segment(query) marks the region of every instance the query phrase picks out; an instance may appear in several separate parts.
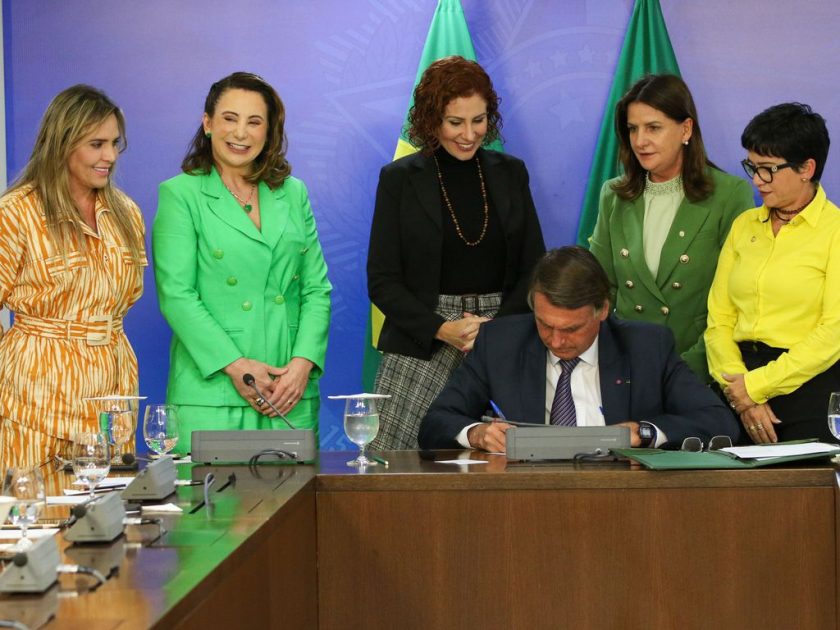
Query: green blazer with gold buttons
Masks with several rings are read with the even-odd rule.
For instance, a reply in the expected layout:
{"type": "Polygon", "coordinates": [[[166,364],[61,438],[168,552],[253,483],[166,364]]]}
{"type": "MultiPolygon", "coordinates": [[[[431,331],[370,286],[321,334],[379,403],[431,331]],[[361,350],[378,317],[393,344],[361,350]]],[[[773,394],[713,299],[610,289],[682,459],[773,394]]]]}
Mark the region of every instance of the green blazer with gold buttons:
{"type": "Polygon", "coordinates": [[[678,352],[694,372],[709,382],[703,337],[706,326],[708,292],[713,279],[719,254],[733,221],[741,212],[754,206],[752,188],[747,181],[710,167],[709,173],[714,183],[714,192],[706,199],[695,203],[685,198],[679,207],[663,247],[656,277],[649,270],[644,258],[643,227],[645,209],[644,194],[629,202],[618,197],[610,186],[616,179],[605,182],[601,191],[597,223],[591,240],[590,249],[605,269],[612,287],[612,303],[616,314],[623,319],[645,321],[665,325],[673,331],[678,352]]]}
{"type": "Polygon", "coordinates": [[[283,366],[295,355],[315,363],[303,398],[318,397],[318,380],[323,372],[329,323],[331,287],[305,185],[293,176],[273,191],[264,183],[258,184],[261,230],[257,228],[227,190],[215,168],[208,174],[183,174],[161,183],[152,239],[155,276],[161,311],[173,330],[167,400],[176,404],[214,406],[246,406],[222,369],[241,356],[283,366]]]}

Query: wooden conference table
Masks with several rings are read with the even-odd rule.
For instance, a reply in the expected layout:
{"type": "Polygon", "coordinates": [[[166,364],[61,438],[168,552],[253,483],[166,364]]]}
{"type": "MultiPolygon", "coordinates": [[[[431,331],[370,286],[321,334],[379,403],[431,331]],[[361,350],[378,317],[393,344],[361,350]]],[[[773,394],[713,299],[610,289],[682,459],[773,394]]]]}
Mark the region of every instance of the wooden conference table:
{"type": "Polygon", "coordinates": [[[94,563],[96,553],[116,557],[120,572],[91,593],[91,578],[63,576],[58,587],[41,597],[0,595],[0,619],[14,615],[36,626],[49,612],[56,615],[47,628],[121,629],[132,628],[280,628],[838,628],[838,486],[831,464],[741,471],[650,472],[628,463],[552,464],[507,463],[503,457],[472,453],[488,463],[459,466],[433,461],[470,456],[458,451],[423,453],[404,451],[383,454],[391,464],[360,473],[345,466],[349,453],[322,452],[317,465],[241,467],[181,467],[181,475],[199,479],[212,469],[219,485],[233,472],[237,483],[214,495],[214,510],[189,513],[202,499],[201,487],[179,487],[175,500],[185,514],[164,517],[167,532],[158,540],[155,526],[132,527],[115,544],[64,549],[70,561],[94,563]]]}

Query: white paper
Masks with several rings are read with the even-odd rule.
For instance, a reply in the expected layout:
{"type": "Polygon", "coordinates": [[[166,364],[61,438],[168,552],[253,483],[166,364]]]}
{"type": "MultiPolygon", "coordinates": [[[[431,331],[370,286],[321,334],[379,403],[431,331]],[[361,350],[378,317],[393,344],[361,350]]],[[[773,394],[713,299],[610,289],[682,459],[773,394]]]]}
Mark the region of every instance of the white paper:
{"type": "Polygon", "coordinates": [[[74,494],[65,496],[47,496],[47,505],[71,506],[81,504],[88,500],[89,496],[88,492],[78,494],[74,494]]]}
{"type": "Polygon", "coordinates": [[[142,513],[182,513],[183,509],[172,503],[166,503],[168,504],[148,505],[143,505],[141,508],[142,513]]]}
{"type": "Polygon", "coordinates": [[[729,447],[720,450],[731,454],[741,459],[766,459],[780,457],[815,454],[840,452],[840,447],[835,444],[830,444],[818,442],[810,442],[799,444],[777,444],[742,446],[743,447],[729,447]]]}
{"type": "Polygon", "coordinates": [[[440,464],[461,465],[484,464],[490,463],[486,460],[460,459],[456,459],[454,460],[436,460],[435,463],[440,464]]]}
{"type": "MultiPolygon", "coordinates": [[[[101,481],[96,487],[95,491],[98,495],[100,490],[109,488],[116,489],[121,489],[126,487],[135,477],[124,476],[122,477],[109,477],[101,481]]],[[[69,496],[81,494],[89,494],[89,490],[85,489],[84,490],[64,489],[63,491],[65,495],[69,496]]],[[[87,484],[77,480],[71,485],[87,488],[87,484]]]]}
{"type": "Polygon", "coordinates": [[[334,395],[328,396],[328,399],[334,400],[355,399],[387,399],[391,398],[391,395],[387,395],[370,393],[359,393],[361,394],[339,395],[334,395]]]}
{"type": "MultiPolygon", "coordinates": [[[[33,539],[38,539],[55,535],[59,532],[59,529],[55,528],[42,529],[34,528],[30,527],[27,531],[27,538],[33,539]]],[[[13,528],[11,529],[4,529],[0,530],[0,540],[20,540],[22,536],[20,528],[13,528]]]]}

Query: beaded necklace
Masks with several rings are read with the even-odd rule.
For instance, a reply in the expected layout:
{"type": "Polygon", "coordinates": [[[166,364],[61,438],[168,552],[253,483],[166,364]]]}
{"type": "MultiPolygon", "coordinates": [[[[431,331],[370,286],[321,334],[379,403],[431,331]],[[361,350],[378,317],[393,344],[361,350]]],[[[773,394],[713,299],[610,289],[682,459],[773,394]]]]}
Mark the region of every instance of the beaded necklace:
{"type": "Polygon", "coordinates": [[[250,213],[252,210],[252,206],[250,202],[253,196],[255,188],[254,184],[251,185],[248,197],[244,200],[238,195],[229,187],[223,181],[223,184],[233,197],[242,205],[243,209],[246,213],[250,213]]]}
{"type": "Polygon", "coordinates": [[[437,174],[444,202],[453,221],[456,232],[459,238],[468,246],[473,247],[481,243],[486,234],[489,220],[489,210],[488,203],[483,175],[479,160],[474,158],[479,178],[481,194],[483,203],[483,211],[484,217],[481,232],[477,240],[473,241],[469,241],[464,235],[447,193],[444,183],[437,156],[433,156],[435,162],[437,174]]]}

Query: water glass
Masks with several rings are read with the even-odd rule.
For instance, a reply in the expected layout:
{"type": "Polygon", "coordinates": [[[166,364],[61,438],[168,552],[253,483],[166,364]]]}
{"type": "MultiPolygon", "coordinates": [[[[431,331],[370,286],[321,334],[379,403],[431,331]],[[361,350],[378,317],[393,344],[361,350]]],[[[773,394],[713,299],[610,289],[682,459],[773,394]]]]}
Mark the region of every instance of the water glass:
{"type": "Polygon", "coordinates": [[[376,465],[375,461],[369,460],[366,456],[366,446],[377,436],[379,429],[379,416],[375,399],[363,397],[351,397],[346,400],[344,419],[344,429],[349,440],[359,446],[360,452],[357,458],[348,462],[347,466],[362,467],[376,465]]]}
{"type": "Polygon", "coordinates": [[[145,442],[149,449],[159,455],[167,454],[176,446],[179,436],[177,407],[170,404],[151,404],[146,407],[143,424],[143,433],[145,442]]]}
{"type": "Polygon", "coordinates": [[[96,432],[80,432],[73,434],[72,465],[73,471],[77,479],[88,486],[91,500],[95,499],[95,487],[108,476],[111,464],[110,445],[104,434],[96,432]]]}
{"type": "Polygon", "coordinates": [[[19,525],[21,529],[21,539],[15,547],[20,550],[30,547],[33,543],[28,537],[28,526],[36,522],[40,513],[46,505],[46,495],[44,479],[38,467],[21,467],[14,470],[9,487],[10,495],[16,500],[11,513],[11,520],[14,525],[19,525]]]}
{"type": "Polygon", "coordinates": [[[840,443],[840,392],[835,392],[830,394],[827,413],[828,426],[831,433],[840,443]]]}

